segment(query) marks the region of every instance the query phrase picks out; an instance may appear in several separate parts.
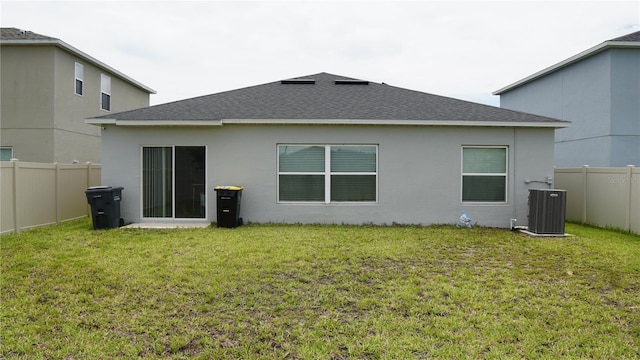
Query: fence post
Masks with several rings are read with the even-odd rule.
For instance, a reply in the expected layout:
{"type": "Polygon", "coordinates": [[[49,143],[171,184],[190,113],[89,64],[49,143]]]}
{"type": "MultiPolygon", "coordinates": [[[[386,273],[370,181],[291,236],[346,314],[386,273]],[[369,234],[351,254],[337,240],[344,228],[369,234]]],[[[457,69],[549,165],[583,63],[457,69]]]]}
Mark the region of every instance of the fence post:
{"type": "Polygon", "coordinates": [[[588,191],[587,186],[588,185],[587,180],[587,176],[589,165],[583,165],[582,169],[583,191],[582,195],[583,199],[582,218],[582,223],[587,223],[587,206],[588,208],[587,199],[587,195],[588,191]]]}
{"type": "MultiPolygon", "coordinates": [[[[91,167],[92,163],[90,162],[86,162],[87,167],[86,188],[84,189],[91,187],[91,167]]],[[[91,212],[91,208],[87,201],[86,210],[87,208],[87,214],[90,218],[92,216],[91,212]]]]}
{"type": "Polygon", "coordinates": [[[627,165],[627,179],[628,183],[627,192],[627,202],[625,222],[625,230],[630,232],[631,228],[631,220],[632,202],[631,200],[633,183],[632,178],[634,165],[627,165]]]}
{"type": "Polygon", "coordinates": [[[13,202],[14,224],[14,233],[20,233],[19,221],[18,216],[19,216],[18,209],[18,197],[19,193],[18,180],[19,161],[17,158],[13,158],[9,161],[11,161],[13,165],[13,202]]]}
{"type": "Polygon", "coordinates": [[[60,165],[58,162],[54,162],[55,170],[55,181],[54,179],[55,187],[55,212],[56,224],[61,224],[61,197],[60,192],[61,194],[60,169],[60,165]]]}

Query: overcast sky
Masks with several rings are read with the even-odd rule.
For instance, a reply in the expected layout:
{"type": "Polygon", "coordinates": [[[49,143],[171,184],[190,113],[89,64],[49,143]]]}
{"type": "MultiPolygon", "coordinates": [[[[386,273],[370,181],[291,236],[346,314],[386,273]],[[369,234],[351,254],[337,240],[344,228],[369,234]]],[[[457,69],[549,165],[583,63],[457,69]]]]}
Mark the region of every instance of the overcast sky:
{"type": "Polygon", "coordinates": [[[640,30],[640,1],[272,1],[208,1],[42,2],[1,0],[0,5],[1,27],[15,27],[58,38],[158,91],[150,97],[152,105],[305,75],[326,72],[447,96],[494,105],[499,105],[499,97],[490,94],[496,90],[609,39],[640,30]]]}

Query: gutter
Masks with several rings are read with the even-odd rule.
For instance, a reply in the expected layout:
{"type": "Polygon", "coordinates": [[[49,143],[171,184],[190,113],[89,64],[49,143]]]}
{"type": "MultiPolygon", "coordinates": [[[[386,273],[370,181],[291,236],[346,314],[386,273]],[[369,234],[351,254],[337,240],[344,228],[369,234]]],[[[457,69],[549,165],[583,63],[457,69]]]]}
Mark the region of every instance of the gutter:
{"type": "Polygon", "coordinates": [[[222,120],[123,120],[104,118],[91,118],[84,120],[85,124],[105,126],[103,125],[128,126],[222,126],[222,120]]]}
{"type": "Polygon", "coordinates": [[[488,121],[441,120],[401,120],[385,119],[381,120],[359,119],[224,119],[223,124],[257,124],[262,125],[266,124],[281,125],[376,125],[399,126],[464,126],[487,127],[551,127],[555,128],[568,127],[570,122],[510,122],[488,121]]]}
{"type": "Polygon", "coordinates": [[[358,119],[234,119],[212,120],[122,120],[106,118],[92,118],[84,120],[86,124],[97,125],[136,126],[222,126],[226,124],[233,125],[362,125],[369,126],[373,125],[384,126],[439,126],[478,127],[513,127],[546,128],[564,128],[570,125],[570,121],[544,122],[500,122],[496,121],[428,120],[380,120],[358,119]]]}

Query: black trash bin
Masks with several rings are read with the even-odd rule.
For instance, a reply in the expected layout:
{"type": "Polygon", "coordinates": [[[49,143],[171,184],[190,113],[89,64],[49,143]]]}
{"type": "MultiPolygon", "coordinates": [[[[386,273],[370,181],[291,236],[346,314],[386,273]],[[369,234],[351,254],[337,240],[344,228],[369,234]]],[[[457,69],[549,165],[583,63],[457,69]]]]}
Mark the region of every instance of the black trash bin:
{"type": "Polygon", "coordinates": [[[217,194],[217,227],[233,228],[242,225],[243,221],[240,217],[240,205],[243,187],[241,186],[215,186],[215,190],[217,194]]]}
{"type": "Polygon", "coordinates": [[[85,192],[88,202],[91,207],[92,220],[94,229],[105,229],[116,228],[124,225],[124,221],[120,216],[120,210],[121,194],[124,187],[98,186],[88,188],[85,192]]]}

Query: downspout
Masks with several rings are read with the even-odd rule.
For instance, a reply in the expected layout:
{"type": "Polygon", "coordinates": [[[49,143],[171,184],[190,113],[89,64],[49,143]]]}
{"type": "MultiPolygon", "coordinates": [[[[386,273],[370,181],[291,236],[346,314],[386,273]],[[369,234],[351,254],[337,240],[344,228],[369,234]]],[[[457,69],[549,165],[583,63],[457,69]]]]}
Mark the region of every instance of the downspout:
{"type": "Polygon", "coordinates": [[[588,217],[587,206],[588,178],[588,170],[589,166],[587,165],[583,165],[582,170],[582,183],[583,187],[582,198],[583,203],[582,212],[582,223],[588,223],[588,217]]]}

